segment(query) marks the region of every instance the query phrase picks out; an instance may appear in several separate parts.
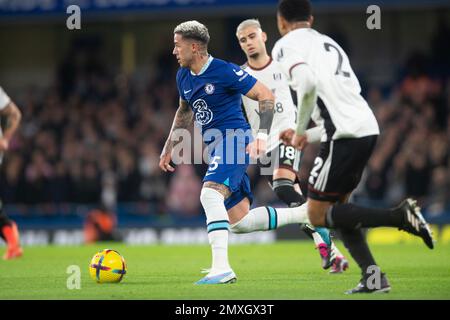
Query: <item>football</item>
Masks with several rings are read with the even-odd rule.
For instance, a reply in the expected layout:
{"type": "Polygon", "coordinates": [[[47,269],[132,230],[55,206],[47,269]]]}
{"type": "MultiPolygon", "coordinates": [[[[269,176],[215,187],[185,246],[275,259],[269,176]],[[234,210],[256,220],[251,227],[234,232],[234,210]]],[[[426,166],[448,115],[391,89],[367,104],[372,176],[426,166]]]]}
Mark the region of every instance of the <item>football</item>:
{"type": "Polygon", "coordinates": [[[110,249],[105,249],[101,251],[96,253],[92,259],[89,266],[90,277],[98,283],[117,283],[121,281],[126,273],[127,269],[125,259],[117,251],[110,249]]]}

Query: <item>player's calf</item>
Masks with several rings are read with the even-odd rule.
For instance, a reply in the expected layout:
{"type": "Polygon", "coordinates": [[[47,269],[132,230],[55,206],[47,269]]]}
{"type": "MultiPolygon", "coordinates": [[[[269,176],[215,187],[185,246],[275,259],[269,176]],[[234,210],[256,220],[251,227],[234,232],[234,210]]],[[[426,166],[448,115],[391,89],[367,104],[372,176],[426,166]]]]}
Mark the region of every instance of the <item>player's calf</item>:
{"type": "Polygon", "coordinates": [[[311,224],[315,227],[326,227],[326,220],[327,212],[332,204],[329,202],[318,201],[310,198],[308,198],[308,216],[311,224]]]}
{"type": "Polygon", "coordinates": [[[300,193],[295,190],[294,185],[294,181],[284,178],[282,178],[273,180],[272,187],[278,198],[285,203],[288,207],[294,207],[299,206],[306,202],[306,199],[300,193]]]}
{"type": "Polygon", "coordinates": [[[229,225],[227,212],[224,203],[224,198],[222,194],[216,190],[208,187],[204,187],[201,192],[200,200],[205,211],[207,219],[207,225],[208,237],[212,252],[212,270],[209,276],[232,271],[228,259],[228,233],[229,225]]]}
{"type": "Polygon", "coordinates": [[[247,233],[255,231],[261,231],[274,230],[282,226],[295,223],[300,224],[309,222],[307,215],[306,203],[300,206],[292,208],[285,208],[261,207],[255,208],[251,210],[239,221],[230,226],[230,230],[235,233],[247,233]]]}
{"type": "MultiPolygon", "coordinates": [[[[420,207],[418,207],[415,200],[408,198],[403,201],[400,205],[394,208],[384,209],[371,208],[361,207],[350,203],[333,205],[326,213],[326,223],[328,228],[339,228],[349,230],[356,230],[361,228],[386,227],[395,227],[412,234],[421,237],[427,246],[431,249],[434,247],[433,241],[432,232],[420,211],[420,207]]],[[[309,214],[310,208],[307,209],[309,214]]],[[[310,219],[314,217],[310,216],[310,219]]],[[[313,220],[317,222],[319,220],[313,220]]]]}

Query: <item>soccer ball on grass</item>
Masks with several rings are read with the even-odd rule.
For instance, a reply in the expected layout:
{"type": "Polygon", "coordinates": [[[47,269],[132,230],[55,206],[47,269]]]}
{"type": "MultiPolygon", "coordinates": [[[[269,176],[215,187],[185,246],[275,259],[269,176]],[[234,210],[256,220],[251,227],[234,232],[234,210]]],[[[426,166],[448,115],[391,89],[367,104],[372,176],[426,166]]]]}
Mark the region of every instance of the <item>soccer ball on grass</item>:
{"type": "Polygon", "coordinates": [[[124,259],[117,251],[110,249],[105,249],[96,253],[92,259],[89,266],[90,277],[98,283],[117,283],[121,281],[126,273],[127,269],[126,264],[124,259]]]}

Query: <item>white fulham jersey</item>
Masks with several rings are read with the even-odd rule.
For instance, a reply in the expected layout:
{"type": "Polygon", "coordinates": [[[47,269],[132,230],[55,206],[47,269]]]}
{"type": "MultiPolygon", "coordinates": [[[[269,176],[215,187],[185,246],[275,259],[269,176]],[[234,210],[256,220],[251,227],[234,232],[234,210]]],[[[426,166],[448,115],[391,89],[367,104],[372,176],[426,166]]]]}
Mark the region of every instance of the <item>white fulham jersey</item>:
{"type": "MultiPolygon", "coordinates": [[[[11,101],[9,97],[2,88],[1,86],[0,88],[0,110],[2,110],[8,106],[11,101]]],[[[0,164],[2,163],[3,157],[3,153],[0,153],[0,164]]],[[[2,130],[0,125],[0,137],[3,136],[2,130]]]]}
{"type": "Polygon", "coordinates": [[[2,88],[0,85],[0,110],[4,109],[10,102],[11,101],[9,97],[2,88]]]}
{"type": "Polygon", "coordinates": [[[314,75],[314,80],[317,98],[317,105],[314,109],[312,119],[319,125],[324,125],[325,131],[321,138],[321,142],[345,138],[357,138],[379,134],[379,128],[375,117],[367,102],[361,95],[361,87],[352,69],[347,55],[335,41],[311,28],[302,28],[293,30],[277,41],[271,54],[278,62],[283,73],[287,78],[292,88],[298,90],[296,79],[291,77],[294,68],[302,64],[307,65],[314,75]]]}
{"type": "MultiPolygon", "coordinates": [[[[294,104],[288,83],[276,62],[271,59],[265,67],[257,69],[245,64],[242,68],[247,72],[269,88],[273,93],[275,97],[274,116],[267,143],[267,152],[271,151],[279,145],[279,133],[283,130],[290,128],[295,129],[296,125],[296,107],[294,104]]],[[[259,106],[258,101],[253,100],[245,96],[242,96],[243,103],[249,123],[255,137],[260,125],[259,106]]]]}
{"type": "MultiPolygon", "coordinates": [[[[11,101],[10,98],[2,88],[0,85],[0,110],[2,110],[8,106],[11,101]]],[[[1,125],[0,128],[0,138],[3,134],[2,133],[1,125]]],[[[0,161],[1,163],[1,158],[0,161]]]]}

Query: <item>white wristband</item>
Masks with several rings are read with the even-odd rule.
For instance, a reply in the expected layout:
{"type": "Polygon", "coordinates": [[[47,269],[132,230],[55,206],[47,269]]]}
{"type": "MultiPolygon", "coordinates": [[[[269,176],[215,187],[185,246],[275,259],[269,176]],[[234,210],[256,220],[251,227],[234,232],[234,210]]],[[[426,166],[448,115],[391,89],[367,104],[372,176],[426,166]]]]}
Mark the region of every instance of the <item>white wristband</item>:
{"type": "Polygon", "coordinates": [[[307,137],[307,142],[310,143],[318,143],[321,141],[322,133],[322,128],[324,128],[320,126],[316,126],[307,130],[306,131],[305,133],[307,137]]]}
{"type": "Polygon", "coordinates": [[[258,139],[262,140],[267,141],[268,137],[268,135],[267,134],[262,132],[258,132],[257,135],[256,139],[258,139]]]}

